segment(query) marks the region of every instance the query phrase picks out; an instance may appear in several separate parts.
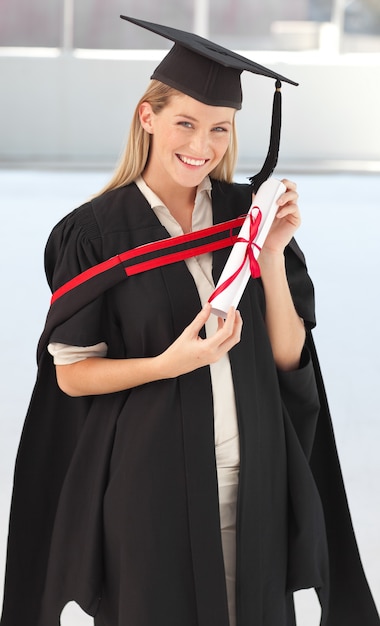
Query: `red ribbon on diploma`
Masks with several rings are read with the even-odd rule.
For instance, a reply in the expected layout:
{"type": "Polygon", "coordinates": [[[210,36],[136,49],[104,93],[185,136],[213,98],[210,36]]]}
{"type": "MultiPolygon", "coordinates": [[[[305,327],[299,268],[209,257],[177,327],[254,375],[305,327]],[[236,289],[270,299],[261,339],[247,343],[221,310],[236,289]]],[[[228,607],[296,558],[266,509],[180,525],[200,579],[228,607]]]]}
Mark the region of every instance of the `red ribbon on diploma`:
{"type": "Polygon", "coordinates": [[[249,240],[245,239],[242,237],[238,237],[235,243],[247,243],[245,254],[242,262],[236,271],[213,292],[208,301],[211,303],[214,299],[217,296],[230,286],[244,268],[247,258],[249,259],[250,273],[253,278],[258,278],[260,275],[260,267],[253,250],[254,247],[260,251],[262,249],[254,241],[257,235],[262,216],[260,209],[256,206],[251,209],[248,215],[250,224],[249,231],[249,240]],[[254,208],[258,210],[256,217],[253,217],[252,212],[254,208]]]}

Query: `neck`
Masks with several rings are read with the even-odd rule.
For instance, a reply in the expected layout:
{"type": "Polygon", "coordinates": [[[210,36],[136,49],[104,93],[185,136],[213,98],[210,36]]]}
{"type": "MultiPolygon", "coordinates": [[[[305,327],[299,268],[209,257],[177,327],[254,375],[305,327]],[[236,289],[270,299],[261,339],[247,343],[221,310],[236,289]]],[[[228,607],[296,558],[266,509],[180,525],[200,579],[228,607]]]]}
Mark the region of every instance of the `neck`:
{"type": "Polygon", "coordinates": [[[194,205],[197,189],[196,187],[183,187],[173,182],[171,185],[168,181],[159,181],[155,180],[150,176],[148,171],[144,171],[142,175],[145,182],[149,187],[162,201],[168,208],[175,203],[178,207],[185,206],[194,205]]]}
{"type": "Polygon", "coordinates": [[[177,185],[175,183],[171,184],[166,181],[162,184],[158,181],[153,181],[149,175],[149,172],[145,171],[142,176],[145,182],[149,187],[160,199],[168,209],[172,215],[180,225],[184,233],[190,232],[192,228],[192,217],[197,189],[196,187],[192,187],[188,188],[177,185]]]}

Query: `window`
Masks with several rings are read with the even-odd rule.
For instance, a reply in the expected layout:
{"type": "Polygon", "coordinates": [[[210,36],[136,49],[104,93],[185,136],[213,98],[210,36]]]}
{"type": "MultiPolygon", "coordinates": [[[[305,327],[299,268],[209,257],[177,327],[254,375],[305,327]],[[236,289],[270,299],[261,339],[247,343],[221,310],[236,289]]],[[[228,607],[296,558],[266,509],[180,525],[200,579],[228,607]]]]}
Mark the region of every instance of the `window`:
{"type": "Polygon", "coordinates": [[[1,15],[0,28],[0,47],[57,47],[105,49],[152,48],[169,48],[170,43],[159,37],[129,25],[119,19],[119,15],[124,13],[154,22],[165,23],[181,29],[195,31],[228,47],[240,50],[258,49],[267,50],[319,50],[335,39],[341,52],[380,52],[380,0],[270,0],[266,1],[260,0],[167,0],[153,3],[149,0],[56,0],[0,0],[1,15]]]}
{"type": "Polygon", "coordinates": [[[59,0],[33,0],[32,2],[28,0],[0,0],[0,46],[13,47],[58,47],[62,45],[63,17],[63,1],[59,0]]]}
{"type": "Polygon", "coordinates": [[[134,48],[139,49],[149,48],[158,49],[171,47],[170,43],[158,36],[130,24],[120,19],[119,15],[124,14],[137,17],[148,21],[169,24],[175,28],[186,30],[192,30],[193,0],[165,0],[161,2],[152,2],[152,0],[106,0],[77,0],[74,4],[74,47],[81,48],[116,49],[134,48]]]}

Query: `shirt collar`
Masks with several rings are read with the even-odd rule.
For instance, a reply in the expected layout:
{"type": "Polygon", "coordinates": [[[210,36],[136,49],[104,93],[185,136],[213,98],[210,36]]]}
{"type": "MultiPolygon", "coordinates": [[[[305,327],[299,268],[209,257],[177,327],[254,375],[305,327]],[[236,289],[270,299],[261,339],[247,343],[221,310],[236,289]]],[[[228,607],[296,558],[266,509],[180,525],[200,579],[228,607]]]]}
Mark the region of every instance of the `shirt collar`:
{"type": "MultiPolygon", "coordinates": [[[[150,205],[152,209],[160,207],[165,207],[162,201],[148,186],[141,175],[135,180],[135,183],[150,205]]],[[[210,177],[206,176],[198,186],[195,200],[195,204],[197,204],[197,200],[199,195],[203,192],[207,192],[210,198],[211,198],[212,185],[210,177]]]]}

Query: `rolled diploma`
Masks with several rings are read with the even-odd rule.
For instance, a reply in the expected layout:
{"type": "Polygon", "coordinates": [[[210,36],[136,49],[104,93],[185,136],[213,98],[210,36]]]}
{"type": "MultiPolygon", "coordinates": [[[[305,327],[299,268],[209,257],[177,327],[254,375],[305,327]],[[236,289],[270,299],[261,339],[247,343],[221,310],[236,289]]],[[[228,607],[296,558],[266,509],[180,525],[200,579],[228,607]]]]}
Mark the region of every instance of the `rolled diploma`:
{"type": "MultiPolygon", "coordinates": [[[[277,200],[284,192],[286,188],[282,182],[274,178],[270,178],[262,184],[256,194],[251,207],[245,220],[240,230],[238,237],[249,241],[250,225],[249,213],[256,217],[259,209],[262,215],[260,224],[253,248],[254,256],[257,259],[273,221],[278,209],[277,200]]],[[[228,310],[231,306],[237,308],[250,276],[250,269],[249,260],[247,257],[245,263],[240,273],[231,284],[227,287],[212,300],[212,313],[220,317],[226,318],[228,310]]],[[[215,290],[228,279],[230,278],[243,262],[248,243],[244,242],[236,242],[233,247],[217,284],[215,290]]]]}

